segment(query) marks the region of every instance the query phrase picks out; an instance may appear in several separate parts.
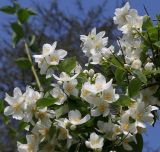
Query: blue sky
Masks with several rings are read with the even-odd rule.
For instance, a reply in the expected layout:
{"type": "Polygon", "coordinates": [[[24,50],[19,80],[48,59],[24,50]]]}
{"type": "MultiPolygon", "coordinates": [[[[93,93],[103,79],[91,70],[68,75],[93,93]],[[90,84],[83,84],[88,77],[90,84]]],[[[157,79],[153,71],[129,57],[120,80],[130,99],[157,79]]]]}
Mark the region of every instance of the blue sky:
{"type": "MultiPolygon", "coordinates": [[[[154,20],[155,16],[155,15],[160,13],[160,0],[130,0],[131,7],[137,9],[140,15],[144,15],[145,13],[143,6],[144,4],[147,9],[150,15],[154,20]]],[[[160,133],[160,122],[158,122],[153,129],[153,127],[148,127],[148,129],[147,133],[144,134],[144,140],[149,142],[149,145],[155,149],[156,148],[160,147],[160,139],[159,141],[160,133]]],[[[79,15],[79,13],[75,7],[74,6],[74,0],[59,0],[60,6],[61,9],[66,12],[71,14],[75,14],[79,15]]],[[[106,18],[108,16],[113,16],[114,14],[115,7],[121,4],[122,1],[120,0],[108,0],[108,4],[106,8],[104,16],[105,14],[106,18]]],[[[82,0],[83,2],[83,6],[87,11],[88,9],[89,8],[95,6],[98,4],[103,2],[103,0],[82,0]]],[[[29,1],[31,0],[19,0],[23,6],[32,8],[32,3],[29,1]]],[[[37,2],[37,3],[41,3],[41,4],[46,6],[47,8],[48,2],[51,0],[33,0],[37,2]]],[[[1,24],[1,23],[5,23],[7,20],[6,21],[6,16],[2,13],[0,13],[0,26],[1,24]]],[[[0,7],[4,5],[9,4],[7,0],[0,0],[0,7]]],[[[0,30],[0,35],[3,35],[1,31],[0,30]]]]}

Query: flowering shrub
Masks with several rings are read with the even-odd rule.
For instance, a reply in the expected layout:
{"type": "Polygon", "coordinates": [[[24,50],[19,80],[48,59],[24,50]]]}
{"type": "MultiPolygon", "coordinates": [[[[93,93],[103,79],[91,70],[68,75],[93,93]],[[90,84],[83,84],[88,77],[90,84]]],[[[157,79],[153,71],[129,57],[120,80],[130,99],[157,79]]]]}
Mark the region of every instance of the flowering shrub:
{"type": "MultiPolygon", "coordinates": [[[[26,91],[22,92],[19,88],[15,88],[12,96],[6,94],[5,100],[9,105],[3,110],[6,116],[12,115],[13,118],[23,122],[27,133],[26,138],[26,143],[17,142],[18,152],[33,152],[42,151],[40,152],[67,151],[71,152],[78,151],[84,152],[93,151],[115,151],[119,152],[124,151],[142,151],[143,143],[142,135],[146,129],[146,124],[154,125],[157,119],[156,114],[160,104],[159,100],[160,96],[159,91],[160,57],[159,24],[159,16],[157,16],[157,25],[153,24],[149,16],[139,16],[135,9],[131,9],[128,1],[124,7],[115,9],[115,15],[113,19],[118,28],[124,35],[117,40],[118,50],[112,45],[108,47],[108,37],[105,37],[105,30],[96,34],[96,27],[87,35],[81,35],[80,39],[82,42],[81,49],[88,58],[88,62],[85,66],[86,70],[77,62],[75,57],[65,58],[67,55],[67,51],[60,49],[56,49],[57,43],[43,45],[42,54],[33,56],[40,70],[40,74],[46,75],[46,79],[53,79],[52,83],[47,87],[43,86],[39,81],[32,64],[32,69],[34,73],[39,90],[38,91],[30,86],[26,86],[26,91]],[[95,72],[93,68],[98,65],[101,69],[101,73],[95,72]]],[[[29,51],[26,44],[26,51],[29,51]]],[[[31,62],[30,55],[28,57],[31,62]]]]}

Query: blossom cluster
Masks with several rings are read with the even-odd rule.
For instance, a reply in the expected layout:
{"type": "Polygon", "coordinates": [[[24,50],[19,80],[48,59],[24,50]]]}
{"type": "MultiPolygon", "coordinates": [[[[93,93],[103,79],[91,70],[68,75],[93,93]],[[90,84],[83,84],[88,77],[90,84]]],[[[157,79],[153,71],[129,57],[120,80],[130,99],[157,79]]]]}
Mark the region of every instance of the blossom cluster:
{"type": "MultiPolygon", "coordinates": [[[[123,69],[130,73],[134,70],[151,70],[155,67],[151,61],[147,62],[143,67],[140,57],[142,40],[138,33],[142,33],[143,16],[139,16],[135,9],[131,9],[129,3],[127,2],[124,7],[115,9],[114,23],[118,25],[118,29],[123,33],[123,37],[118,40],[119,49],[118,54],[112,45],[108,47],[108,37],[105,37],[105,32],[103,31],[96,34],[96,28],[93,28],[91,32],[87,35],[81,35],[80,39],[82,42],[82,50],[88,58],[88,65],[87,70],[82,68],[79,63],[72,58],[68,59],[64,59],[68,52],[62,49],[56,50],[57,41],[52,44],[54,45],[44,44],[41,55],[34,55],[35,61],[40,69],[40,74],[46,74],[47,79],[52,77],[53,81],[48,90],[44,89],[41,93],[29,86],[28,86],[23,94],[19,87],[14,89],[13,97],[6,94],[5,101],[10,105],[4,109],[4,113],[6,116],[11,115],[15,119],[20,120],[28,124],[25,128],[27,132],[25,144],[20,142],[17,143],[18,151],[21,152],[35,152],[39,151],[44,152],[63,151],[67,151],[76,145],[77,152],[82,146],[85,150],[81,149],[81,151],[88,151],[92,150],[104,151],[106,147],[111,147],[108,149],[115,151],[115,147],[122,146],[123,149],[129,151],[133,150],[132,145],[138,143],[136,136],[143,133],[146,129],[146,124],[148,123],[152,125],[154,122],[154,117],[153,112],[158,110],[159,102],[157,98],[154,95],[158,86],[141,89],[137,95],[131,95],[128,87],[120,88],[120,86],[116,84],[116,79],[114,78],[107,77],[103,74],[95,71],[92,67],[97,64],[100,65],[109,64],[114,56],[119,62],[119,57],[124,56],[123,69]],[[107,145],[108,143],[113,144],[113,146],[107,145]]],[[[128,81],[135,80],[135,75],[127,75],[128,81]]]]}

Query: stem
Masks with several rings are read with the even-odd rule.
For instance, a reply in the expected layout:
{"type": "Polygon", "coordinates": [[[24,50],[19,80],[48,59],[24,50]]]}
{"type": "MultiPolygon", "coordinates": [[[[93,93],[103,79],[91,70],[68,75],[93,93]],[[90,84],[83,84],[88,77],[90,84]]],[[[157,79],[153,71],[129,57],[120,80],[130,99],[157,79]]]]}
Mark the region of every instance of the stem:
{"type": "Polygon", "coordinates": [[[37,74],[35,68],[34,68],[31,56],[29,48],[26,42],[24,42],[25,49],[28,59],[30,62],[32,66],[31,67],[32,72],[34,76],[38,87],[40,91],[43,91],[43,89],[37,74]]]}
{"type": "MultiPolygon", "coordinates": [[[[126,64],[126,62],[123,50],[121,45],[119,41],[120,40],[117,40],[120,47],[120,49],[122,53],[122,57],[125,64],[126,64]]],[[[129,85],[129,76],[127,72],[127,76],[126,74],[127,78],[127,81],[129,85]]]]}

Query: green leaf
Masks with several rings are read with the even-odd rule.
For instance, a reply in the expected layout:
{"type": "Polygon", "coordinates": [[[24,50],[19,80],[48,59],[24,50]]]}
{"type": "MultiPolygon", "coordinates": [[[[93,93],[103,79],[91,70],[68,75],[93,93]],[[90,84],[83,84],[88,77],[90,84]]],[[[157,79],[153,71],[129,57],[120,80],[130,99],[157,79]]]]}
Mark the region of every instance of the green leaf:
{"type": "Polygon", "coordinates": [[[115,105],[124,106],[129,106],[130,105],[132,101],[128,96],[122,95],[121,95],[119,99],[114,103],[115,105]]]}
{"type": "Polygon", "coordinates": [[[160,41],[158,41],[153,44],[159,48],[160,48],[160,41]]]}
{"type": "Polygon", "coordinates": [[[20,9],[17,14],[18,18],[21,23],[23,23],[27,22],[30,16],[32,15],[36,15],[37,14],[32,11],[33,10],[26,9],[20,9]]]}
{"type": "Polygon", "coordinates": [[[153,25],[152,21],[149,16],[145,16],[143,20],[143,24],[142,29],[145,30],[146,30],[153,27],[153,25]]]}
{"type": "Polygon", "coordinates": [[[4,102],[1,98],[0,100],[0,113],[3,113],[4,109],[4,102]]]}
{"type": "Polygon", "coordinates": [[[54,104],[57,100],[56,98],[41,98],[43,99],[39,99],[36,104],[38,108],[39,107],[42,108],[50,106],[54,104]]]}
{"type": "Polygon", "coordinates": [[[115,72],[115,78],[118,84],[121,84],[123,82],[124,78],[124,76],[125,72],[122,70],[118,68],[117,68],[115,72]]]}
{"type": "Polygon", "coordinates": [[[57,118],[58,118],[63,115],[67,113],[68,113],[69,109],[68,105],[66,104],[63,105],[59,108],[56,110],[55,109],[56,117],[57,118]]]}
{"type": "Polygon", "coordinates": [[[118,68],[123,69],[124,69],[123,64],[123,62],[121,58],[117,57],[115,57],[113,56],[111,60],[111,63],[118,68]]]}
{"type": "Polygon", "coordinates": [[[143,138],[141,134],[136,134],[136,138],[137,144],[136,143],[132,143],[132,145],[131,145],[133,149],[133,151],[138,152],[142,152],[143,148],[143,138]]]}
{"type": "Polygon", "coordinates": [[[69,74],[75,67],[76,65],[76,57],[70,57],[72,58],[68,58],[62,61],[58,66],[59,70],[65,72],[69,74]]]}
{"type": "Polygon", "coordinates": [[[24,34],[22,26],[16,22],[12,23],[11,22],[11,27],[14,32],[13,35],[13,39],[14,45],[18,43],[19,42],[22,37],[23,39],[24,34]]]}
{"type": "Polygon", "coordinates": [[[28,126],[28,123],[21,121],[18,126],[18,130],[23,131],[25,128],[26,127],[28,126]]]}
{"type": "Polygon", "coordinates": [[[128,93],[130,97],[134,97],[135,96],[139,93],[142,83],[141,82],[138,78],[135,78],[131,80],[128,86],[128,93]]]}
{"type": "Polygon", "coordinates": [[[12,6],[3,6],[5,7],[1,7],[0,10],[1,11],[8,14],[14,14],[16,12],[16,8],[12,6]]]}
{"type": "Polygon", "coordinates": [[[19,37],[23,37],[24,35],[22,26],[16,22],[12,23],[11,24],[12,29],[19,37]]]}
{"type": "Polygon", "coordinates": [[[134,70],[133,72],[139,80],[145,84],[147,83],[147,79],[145,75],[139,70],[134,70]]]}
{"type": "Polygon", "coordinates": [[[21,57],[23,58],[19,58],[14,62],[22,69],[27,69],[31,68],[32,64],[30,62],[27,58],[21,57]]]}

